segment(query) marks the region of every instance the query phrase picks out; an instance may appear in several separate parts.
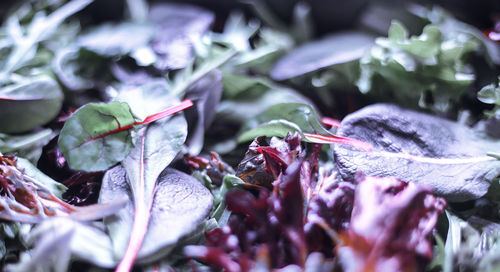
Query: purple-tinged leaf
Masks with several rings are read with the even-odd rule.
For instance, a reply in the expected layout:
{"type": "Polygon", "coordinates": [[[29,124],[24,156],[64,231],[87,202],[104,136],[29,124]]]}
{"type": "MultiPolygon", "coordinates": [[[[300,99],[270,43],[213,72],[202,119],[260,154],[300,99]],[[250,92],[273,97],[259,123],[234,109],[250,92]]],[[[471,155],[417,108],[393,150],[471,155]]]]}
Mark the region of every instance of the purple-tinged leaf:
{"type": "Polygon", "coordinates": [[[441,195],[450,201],[464,201],[481,197],[486,193],[490,185],[500,174],[500,162],[486,153],[500,148],[500,143],[480,135],[473,130],[463,125],[433,116],[404,109],[397,106],[384,104],[377,104],[365,108],[346,117],[337,131],[339,136],[353,138],[366,142],[373,146],[373,150],[368,152],[356,149],[348,145],[336,145],[334,150],[339,172],[345,180],[352,180],[356,172],[360,171],[368,175],[381,176],[393,176],[409,182],[428,185],[432,187],[437,195],[441,195]]]}
{"type": "MultiPolygon", "coordinates": [[[[44,183],[48,183],[44,181],[41,182],[25,174],[17,167],[17,163],[13,157],[4,156],[0,154],[0,218],[8,221],[28,223],[39,223],[50,217],[69,217],[76,220],[85,221],[95,220],[114,213],[125,205],[125,199],[117,199],[113,202],[99,204],[82,207],[77,207],[66,203],[54,195],[44,183]]],[[[47,176],[43,177],[50,180],[47,176]]]]}
{"type": "Polygon", "coordinates": [[[431,237],[439,215],[444,209],[446,205],[445,200],[434,196],[431,188],[402,181],[394,178],[365,177],[359,174],[356,179],[359,184],[356,189],[354,203],[349,228],[340,235],[342,244],[337,250],[339,257],[344,269],[348,271],[419,271],[425,268],[425,263],[433,257],[431,237]]]}

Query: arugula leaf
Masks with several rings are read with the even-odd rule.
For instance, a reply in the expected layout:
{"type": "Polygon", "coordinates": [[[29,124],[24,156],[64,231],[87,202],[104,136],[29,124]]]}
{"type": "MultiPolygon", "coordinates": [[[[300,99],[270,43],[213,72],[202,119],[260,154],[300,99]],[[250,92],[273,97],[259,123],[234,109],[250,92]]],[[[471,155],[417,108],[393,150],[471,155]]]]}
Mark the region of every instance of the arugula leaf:
{"type": "Polygon", "coordinates": [[[4,64],[0,73],[0,80],[8,74],[20,68],[34,57],[37,49],[37,44],[50,38],[65,19],[81,10],[94,1],[92,0],[74,0],[69,2],[52,13],[48,17],[42,12],[38,12],[35,16],[35,18],[31,23],[27,29],[23,31],[18,20],[15,15],[8,19],[8,24],[12,27],[9,27],[15,47],[4,64]]]}
{"type": "Polygon", "coordinates": [[[66,218],[54,218],[37,225],[25,238],[29,245],[34,247],[30,251],[22,254],[19,262],[15,264],[11,264],[6,267],[7,271],[59,271],[63,272],[69,270],[71,262],[75,259],[85,261],[104,268],[112,268],[115,264],[112,253],[111,241],[105,232],[95,225],[91,224],[85,224],[66,218]]]}
{"type": "Polygon", "coordinates": [[[53,119],[59,112],[62,106],[63,100],[63,94],[57,82],[51,78],[47,77],[39,77],[24,80],[4,87],[0,89],[0,108],[2,108],[2,113],[0,116],[0,132],[7,133],[17,133],[30,131],[39,126],[47,123],[53,119]]]}

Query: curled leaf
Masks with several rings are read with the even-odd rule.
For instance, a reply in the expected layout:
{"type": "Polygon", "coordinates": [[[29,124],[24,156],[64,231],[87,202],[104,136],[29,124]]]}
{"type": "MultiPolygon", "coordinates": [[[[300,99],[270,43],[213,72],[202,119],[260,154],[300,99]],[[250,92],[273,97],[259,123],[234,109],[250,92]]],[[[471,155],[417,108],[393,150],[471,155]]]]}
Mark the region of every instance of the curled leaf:
{"type": "Polygon", "coordinates": [[[77,207],[67,204],[57,197],[41,182],[25,174],[17,168],[17,163],[13,157],[2,156],[0,158],[0,218],[9,221],[28,223],[38,223],[50,217],[70,217],[74,219],[83,221],[98,219],[110,214],[114,213],[122,207],[125,203],[125,199],[118,199],[111,203],[105,203],[98,205],[94,205],[83,207],[77,207]]]}

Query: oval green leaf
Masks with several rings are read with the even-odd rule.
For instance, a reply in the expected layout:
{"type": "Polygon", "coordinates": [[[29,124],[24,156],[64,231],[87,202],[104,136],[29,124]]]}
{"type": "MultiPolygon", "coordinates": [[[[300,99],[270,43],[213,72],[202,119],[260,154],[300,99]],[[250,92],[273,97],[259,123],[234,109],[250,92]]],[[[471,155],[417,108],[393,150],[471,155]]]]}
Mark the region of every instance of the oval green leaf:
{"type": "Polygon", "coordinates": [[[0,115],[0,132],[5,133],[18,133],[30,131],[37,127],[47,123],[57,116],[61,108],[63,100],[63,94],[57,82],[51,78],[47,77],[41,77],[0,88],[0,108],[2,112],[0,115]]]}
{"type": "Polygon", "coordinates": [[[133,145],[130,126],[136,122],[127,103],[111,102],[109,103],[91,103],[84,106],[77,110],[66,122],[59,136],[58,144],[69,164],[72,169],[90,171],[99,171],[104,170],[121,161],[128,155],[133,145]]]}

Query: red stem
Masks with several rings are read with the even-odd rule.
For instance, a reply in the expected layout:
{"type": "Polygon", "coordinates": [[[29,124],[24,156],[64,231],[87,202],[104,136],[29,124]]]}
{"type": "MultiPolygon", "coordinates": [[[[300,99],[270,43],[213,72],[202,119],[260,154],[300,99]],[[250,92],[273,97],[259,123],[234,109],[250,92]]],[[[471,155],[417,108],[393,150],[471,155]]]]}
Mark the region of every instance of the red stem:
{"type": "Polygon", "coordinates": [[[193,101],[186,99],[178,104],[170,107],[158,113],[151,115],[147,117],[141,122],[135,122],[126,126],[122,127],[118,127],[118,128],[97,136],[91,138],[82,143],[81,146],[87,143],[98,139],[103,138],[112,134],[127,130],[137,125],[142,125],[151,123],[160,119],[174,114],[193,106],[193,101]]]}
{"type": "Polygon", "coordinates": [[[345,144],[352,146],[365,151],[372,151],[373,149],[372,145],[369,143],[356,139],[338,136],[330,135],[322,135],[318,134],[304,133],[305,137],[307,138],[319,140],[321,141],[334,143],[345,144]]]}
{"type": "Polygon", "coordinates": [[[322,121],[322,123],[326,125],[332,127],[336,127],[337,129],[340,125],[340,121],[337,120],[329,117],[323,117],[321,121],[322,121]]]}

